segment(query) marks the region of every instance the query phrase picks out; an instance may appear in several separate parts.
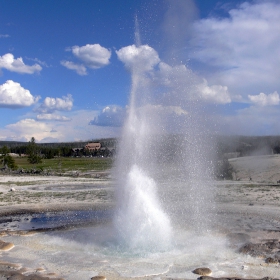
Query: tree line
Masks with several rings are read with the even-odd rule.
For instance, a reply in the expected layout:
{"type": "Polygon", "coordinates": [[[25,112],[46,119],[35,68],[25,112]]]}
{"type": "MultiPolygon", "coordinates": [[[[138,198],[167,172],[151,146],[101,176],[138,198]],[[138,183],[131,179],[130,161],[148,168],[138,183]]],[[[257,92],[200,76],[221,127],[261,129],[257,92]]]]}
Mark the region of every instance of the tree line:
{"type": "MultiPolygon", "coordinates": [[[[98,150],[90,151],[82,147],[89,142],[58,143],[37,144],[35,139],[33,136],[30,141],[26,144],[16,145],[13,141],[11,146],[5,145],[0,148],[0,160],[4,169],[6,168],[17,169],[17,166],[14,159],[9,153],[14,153],[20,155],[18,156],[26,155],[29,163],[34,164],[42,163],[42,159],[51,159],[55,157],[80,157],[84,156],[103,157],[112,157],[115,153],[115,149],[106,147],[98,150]]],[[[107,139],[103,141],[103,146],[105,142],[108,145],[116,145],[116,141],[113,139],[107,139]]],[[[9,145],[9,142],[4,143],[9,145]]]]}

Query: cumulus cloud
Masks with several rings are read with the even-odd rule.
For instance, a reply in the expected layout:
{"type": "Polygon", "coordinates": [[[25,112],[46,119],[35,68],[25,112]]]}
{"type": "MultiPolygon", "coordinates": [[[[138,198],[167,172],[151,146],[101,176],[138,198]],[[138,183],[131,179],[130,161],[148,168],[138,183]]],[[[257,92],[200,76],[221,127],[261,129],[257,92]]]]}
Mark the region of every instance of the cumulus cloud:
{"type": "Polygon", "coordinates": [[[124,47],[117,51],[116,52],[117,55],[120,61],[122,61],[128,69],[132,70],[133,69],[137,69],[143,71],[148,71],[152,70],[154,66],[160,62],[160,60],[157,52],[151,47],[147,45],[142,45],[138,47],[134,45],[124,47]]]}
{"type": "Polygon", "coordinates": [[[126,114],[126,110],[123,108],[119,106],[115,105],[109,105],[111,106],[106,106],[99,115],[89,122],[90,125],[102,126],[119,127],[123,125],[124,119],[126,114]]]}
{"type": "Polygon", "coordinates": [[[40,140],[43,138],[50,136],[51,126],[52,125],[41,122],[39,122],[33,119],[23,119],[16,123],[7,125],[6,128],[7,132],[5,133],[9,133],[11,136],[15,137],[15,135],[19,138],[31,139],[31,137],[35,137],[35,139],[40,140]]]}
{"type": "Polygon", "coordinates": [[[191,48],[189,54],[191,59],[200,65],[200,71],[211,84],[223,84],[227,86],[232,94],[241,94],[245,99],[248,94],[267,90],[271,92],[280,85],[279,77],[280,73],[279,65],[280,61],[279,49],[280,41],[280,3],[277,1],[257,1],[250,3],[246,2],[234,9],[229,10],[229,17],[225,18],[218,18],[212,17],[196,21],[194,25],[193,37],[190,43],[191,48]]]}
{"type": "Polygon", "coordinates": [[[17,108],[30,106],[37,102],[38,101],[40,97],[36,97],[32,96],[29,90],[25,89],[18,83],[11,80],[7,80],[3,85],[0,85],[0,107],[4,107],[17,108]]]}
{"type": "Polygon", "coordinates": [[[71,118],[68,118],[68,117],[55,114],[39,114],[36,116],[37,120],[43,121],[41,120],[50,121],[71,121],[71,118]]]}
{"type": "Polygon", "coordinates": [[[51,113],[55,111],[69,111],[72,109],[73,103],[73,99],[71,94],[66,95],[68,96],[64,96],[61,98],[56,98],[46,97],[42,104],[36,109],[38,112],[46,114],[47,113],[51,113]]]}
{"type": "Polygon", "coordinates": [[[40,72],[42,69],[42,68],[39,64],[35,64],[31,66],[24,64],[23,59],[20,57],[16,59],[14,58],[13,54],[9,53],[6,54],[0,57],[0,68],[10,70],[8,71],[24,74],[32,74],[36,72],[40,72]]]}
{"type": "Polygon", "coordinates": [[[87,44],[84,46],[74,46],[70,48],[66,49],[73,52],[71,53],[83,63],[81,64],[75,63],[71,61],[61,61],[61,65],[71,70],[73,70],[77,72],[77,74],[82,75],[87,75],[86,67],[87,68],[97,69],[107,65],[110,63],[111,51],[108,49],[103,47],[99,44],[87,44]]]}
{"type": "Polygon", "coordinates": [[[61,61],[61,65],[62,65],[68,69],[76,71],[77,74],[83,76],[83,75],[87,75],[87,71],[85,66],[82,64],[76,64],[70,61],[61,61]]]}
{"type": "Polygon", "coordinates": [[[81,47],[77,46],[73,46],[72,49],[72,53],[79,59],[85,63],[88,67],[96,69],[99,68],[103,67],[109,64],[110,62],[109,60],[111,56],[111,51],[105,48],[98,44],[88,44],[86,45],[81,47]]]}
{"type": "Polygon", "coordinates": [[[248,97],[252,103],[253,103],[259,106],[275,105],[279,105],[280,100],[279,95],[276,91],[272,93],[267,95],[265,93],[261,93],[258,95],[248,95],[248,97]]]}
{"type": "Polygon", "coordinates": [[[224,104],[232,102],[231,101],[227,86],[216,85],[208,86],[207,80],[203,79],[203,83],[198,85],[197,87],[198,87],[199,94],[201,95],[202,99],[216,103],[220,104],[224,104]]]}

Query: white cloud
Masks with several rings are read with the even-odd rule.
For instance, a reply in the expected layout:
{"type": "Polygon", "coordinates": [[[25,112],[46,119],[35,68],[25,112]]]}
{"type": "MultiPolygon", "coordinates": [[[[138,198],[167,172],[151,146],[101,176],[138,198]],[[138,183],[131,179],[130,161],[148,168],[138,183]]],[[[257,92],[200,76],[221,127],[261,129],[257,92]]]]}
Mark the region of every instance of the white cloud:
{"type": "Polygon", "coordinates": [[[143,71],[148,71],[152,70],[154,66],[158,64],[160,61],[159,57],[156,51],[151,47],[147,45],[142,45],[138,47],[134,45],[124,47],[117,51],[116,52],[117,55],[120,61],[122,61],[128,69],[133,70],[133,69],[143,71]]]}
{"type": "Polygon", "coordinates": [[[166,106],[178,106],[191,100],[198,100],[198,99],[212,103],[224,104],[232,102],[227,86],[217,85],[213,85],[209,86],[207,80],[201,78],[185,65],[181,64],[172,66],[160,60],[157,52],[151,47],[146,45],[138,47],[132,45],[123,48],[116,52],[120,60],[124,63],[126,67],[133,70],[136,69],[139,71],[149,72],[150,75],[146,76],[142,74],[138,75],[142,82],[138,82],[136,90],[147,92],[152,88],[156,88],[160,90],[162,95],[158,97],[158,101],[162,103],[166,106]]]}
{"type": "Polygon", "coordinates": [[[201,95],[202,99],[216,103],[221,104],[231,103],[231,99],[228,90],[227,86],[216,85],[208,86],[207,80],[203,79],[203,83],[198,85],[197,87],[200,95],[201,95]]]}
{"type": "Polygon", "coordinates": [[[194,36],[190,42],[191,48],[189,54],[190,58],[199,61],[200,68],[198,69],[211,84],[220,84],[228,86],[230,92],[235,95],[240,94],[246,99],[248,94],[256,92],[265,91],[271,92],[280,86],[280,70],[279,66],[280,62],[280,3],[277,1],[258,1],[251,3],[245,2],[237,8],[230,10],[228,18],[210,18],[198,20],[194,25],[194,36]]]}
{"type": "Polygon", "coordinates": [[[70,61],[61,61],[61,65],[62,65],[68,69],[76,71],[77,74],[83,76],[83,75],[87,75],[87,71],[85,66],[82,64],[76,64],[70,61]]]}
{"type": "Polygon", "coordinates": [[[42,68],[39,64],[35,64],[31,66],[25,65],[22,58],[20,57],[16,59],[14,58],[13,54],[9,53],[6,54],[0,57],[0,68],[6,69],[12,72],[15,72],[25,74],[32,74],[36,72],[40,72],[42,69],[42,68]]]}
{"type": "Polygon", "coordinates": [[[0,38],[7,38],[11,36],[7,34],[0,34],[0,38]]]}
{"type": "Polygon", "coordinates": [[[71,119],[65,116],[63,116],[55,114],[39,114],[36,116],[37,120],[42,121],[42,120],[49,121],[71,121],[71,119]]]}
{"type": "Polygon", "coordinates": [[[263,93],[261,93],[258,95],[248,95],[248,97],[251,101],[253,103],[260,106],[275,105],[279,105],[280,100],[279,95],[276,91],[272,93],[267,95],[263,93]]]}
{"type": "Polygon", "coordinates": [[[109,64],[110,62],[111,52],[110,50],[103,47],[99,44],[87,44],[84,46],[74,46],[70,48],[67,49],[67,51],[72,51],[73,55],[83,62],[82,64],[75,63],[71,61],[61,61],[61,65],[71,70],[75,70],[77,74],[82,75],[87,75],[87,66],[88,68],[97,69],[103,67],[109,64]]]}
{"type": "Polygon", "coordinates": [[[95,69],[103,67],[109,64],[110,62],[109,60],[111,56],[111,52],[110,50],[103,47],[99,44],[88,44],[86,45],[81,47],[77,46],[73,46],[71,49],[73,54],[82,61],[89,67],[95,69]]]}
{"type": "Polygon", "coordinates": [[[18,83],[11,80],[7,80],[3,85],[0,85],[0,107],[6,107],[15,108],[31,106],[32,105],[38,101],[40,97],[36,97],[32,96],[29,90],[25,89],[18,83]]]}
{"type": "Polygon", "coordinates": [[[56,98],[46,97],[42,104],[37,108],[37,111],[43,113],[51,113],[55,111],[69,111],[72,109],[73,103],[73,99],[71,94],[66,95],[68,96],[64,96],[61,98],[56,98]]]}
{"type": "Polygon", "coordinates": [[[118,127],[122,126],[125,118],[126,112],[127,111],[123,108],[119,106],[115,105],[109,105],[104,108],[99,115],[89,122],[90,125],[103,126],[118,127]]]}

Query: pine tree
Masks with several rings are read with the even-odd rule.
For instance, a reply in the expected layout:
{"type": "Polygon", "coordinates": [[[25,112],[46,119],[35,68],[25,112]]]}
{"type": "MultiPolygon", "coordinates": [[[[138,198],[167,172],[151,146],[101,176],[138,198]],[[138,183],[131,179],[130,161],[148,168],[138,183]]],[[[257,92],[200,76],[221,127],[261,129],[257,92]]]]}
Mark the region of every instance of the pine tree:
{"type": "Polygon", "coordinates": [[[39,150],[34,137],[32,137],[28,144],[27,149],[28,159],[29,163],[34,164],[41,163],[42,161],[41,157],[39,155],[39,150]]]}

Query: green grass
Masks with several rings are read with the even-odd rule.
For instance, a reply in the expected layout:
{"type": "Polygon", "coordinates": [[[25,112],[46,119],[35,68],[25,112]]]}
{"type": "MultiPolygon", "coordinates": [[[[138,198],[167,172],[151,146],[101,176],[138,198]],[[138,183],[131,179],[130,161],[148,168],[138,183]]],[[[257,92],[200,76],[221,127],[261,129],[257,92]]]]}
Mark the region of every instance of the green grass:
{"type": "Polygon", "coordinates": [[[18,167],[19,168],[28,169],[26,170],[43,168],[43,170],[47,170],[55,172],[79,171],[99,171],[106,170],[112,167],[112,158],[74,158],[70,157],[64,158],[63,157],[51,159],[43,159],[41,164],[30,164],[27,159],[27,157],[19,157],[14,159],[18,167]]]}

